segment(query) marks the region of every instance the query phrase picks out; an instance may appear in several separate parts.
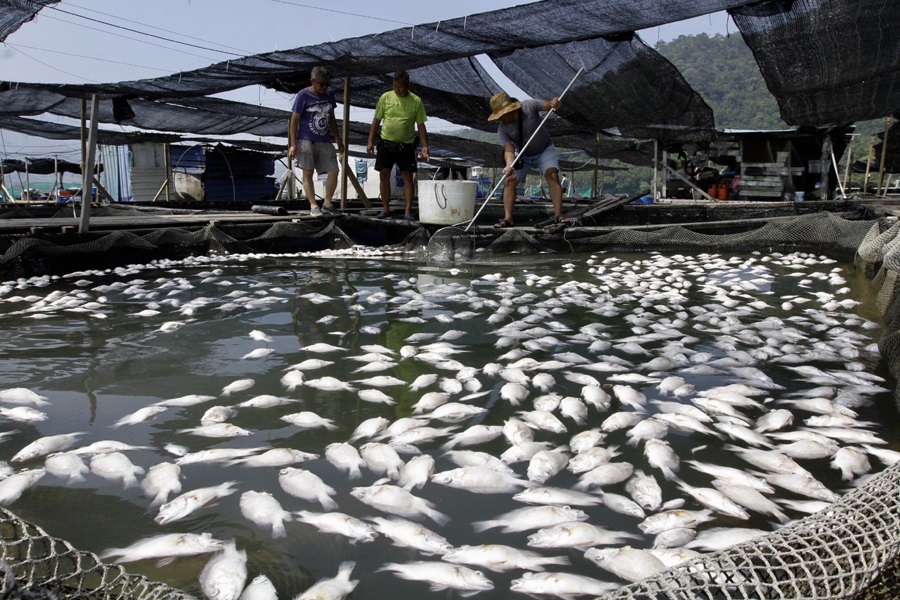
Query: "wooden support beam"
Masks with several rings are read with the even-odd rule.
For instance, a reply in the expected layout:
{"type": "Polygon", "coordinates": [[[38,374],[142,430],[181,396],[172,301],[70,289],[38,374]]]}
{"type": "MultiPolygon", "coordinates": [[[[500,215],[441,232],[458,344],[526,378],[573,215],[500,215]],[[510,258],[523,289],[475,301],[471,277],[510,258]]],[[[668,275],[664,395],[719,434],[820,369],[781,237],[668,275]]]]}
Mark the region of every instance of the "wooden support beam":
{"type": "Polygon", "coordinates": [[[887,151],[889,130],[892,123],[892,116],[888,116],[885,122],[885,128],[883,140],[883,145],[880,164],[878,184],[877,188],[876,195],[880,196],[882,193],[882,188],[884,180],[885,166],[887,151]]]}
{"type": "Polygon", "coordinates": [[[347,171],[347,175],[350,182],[353,186],[357,193],[358,197],[363,203],[363,204],[366,209],[371,208],[371,204],[365,192],[354,173],[348,169],[347,171]]]}
{"type": "Polygon", "coordinates": [[[93,178],[93,183],[97,186],[98,190],[101,194],[103,196],[111,203],[117,202],[99,181],[98,177],[95,174],[93,178]]]}
{"type": "Polygon", "coordinates": [[[718,199],[711,196],[706,192],[701,189],[696,185],[688,178],[676,170],[671,168],[669,165],[664,165],[665,170],[679,178],[695,191],[699,192],[702,196],[711,201],[717,201],[718,199]]]}
{"type": "Polygon", "coordinates": [[[87,141],[87,154],[82,171],[82,188],[81,215],[79,229],[79,233],[83,234],[89,232],[89,224],[92,199],[92,185],[96,154],[98,129],[99,109],[99,102],[95,93],[91,101],[90,126],[87,141]]]}
{"type": "Polygon", "coordinates": [[[341,157],[341,192],[340,209],[345,211],[347,200],[347,193],[349,154],[349,133],[350,111],[350,91],[351,81],[348,75],[344,80],[343,119],[343,125],[342,138],[344,151],[341,157]]]}

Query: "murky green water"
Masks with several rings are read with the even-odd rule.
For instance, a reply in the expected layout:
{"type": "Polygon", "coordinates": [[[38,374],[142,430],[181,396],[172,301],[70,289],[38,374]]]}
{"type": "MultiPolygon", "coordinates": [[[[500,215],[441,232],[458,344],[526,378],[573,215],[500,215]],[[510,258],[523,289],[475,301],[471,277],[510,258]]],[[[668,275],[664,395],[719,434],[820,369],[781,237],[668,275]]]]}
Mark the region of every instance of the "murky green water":
{"type": "MultiPolygon", "coordinates": [[[[0,445],[0,459],[9,460],[21,447],[42,436],[85,431],[76,446],[110,438],[150,448],[127,453],[143,469],[176,458],[163,448],[173,442],[193,452],[209,448],[289,447],[324,456],[298,466],[314,472],[337,490],[338,510],[359,518],[386,516],[348,495],[352,487],[372,485],[379,477],[368,471],[354,482],[324,459],[325,445],[346,440],[360,421],[380,415],[392,420],[410,415],[412,405],[437,385],[415,392],[405,385],[382,389],[398,403],[392,406],[361,401],[355,391],[321,391],[304,385],[289,393],[280,381],[288,366],[313,357],[335,362],[305,375],[307,379],[330,376],[349,382],[377,375],[391,375],[408,382],[428,372],[453,379],[457,372],[396,354],[397,366],[379,373],[356,372],[363,346],[377,344],[399,352],[403,346],[421,346],[452,330],[465,332],[452,342],[460,351],[451,357],[479,370],[491,363],[512,364],[501,356],[514,349],[540,362],[570,351],[598,363],[602,358],[587,349],[592,340],[576,335],[585,324],[600,324],[613,347],[600,353],[627,359],[632,373],[650,374],[640,365],[655,357],[671,339],[641,342],[648,355],[630,354],[614,346],[625,338],[672,327],[691,337],[687,353],[708,352],[721,359],[739,329],[730,317],[747,327],[773,316],[808,336],[795,344],[808,351],[834,342],[841,330],[870,337],[868,343],[853,339],[859,356],[808,363],[823,370],[844,370],[851,361],[865,365],[866,372],[888,377],[880,358],[871,348],[880,332],[868,282],[848,265],[755,257],[676,257],[602,255],[512,257],[503,263],[447,269],[388,256],[240,257],[204,262],[170,264],[105,274],[87,272],[68,277],[0,286],[0,389],[25,387],[49,398],[48,420],[32,424],[0,421],[0,431],[18,430],[0,445]],[[263,394],[296,398],[301,403],[277,407],[241,409],[229,422],[255,432],[249,437],[214,439],[185,434],[213,404],[235,404],[263,394]],[[145,405],[189,394],[220,396],[214,401],[187,408],[170,408],[154,421],[114,428],[115,422],[145,405]],[[498,340],[497,328],[517,320],[548,329],[540,344],[528,344],[529,338],[498,340]],[[338,430],[302,430],[278,417],[304,409],[334,420],[338,430]],[[222,387],[244,377],[256,380],[251,389],[222,398],[222,387]],[[301,349],[324,341],[346,351],[319,355],[301,349]],[[823,308],[827,297],[859,300],[859,306],[823,308]],[[723,298],[736,301],[713,321],[698,316],[722,305],[723,298]],[[264,359],[241,358],[261,346],[275,351],[264,359]],[[274,340],[264,344],[248,337],[251,330],[265,331],[274,340]],[[652,325],[633,326],[625,317],[640,313],[652,325]],[[724,297],[703,287],[713,282],[726,288],[724,297]],[[511,309],[501,320],[488,320],[503,307],[511,309]],[[809,300],[782,307],[786,296],[809,300]],[[49,297],[57,306],[33,310],[49,297]],[[653,296],[674,290],[684,298],[653,296]],[[137,316],[150,308],[159,314],[137,316]]],[[[287,537],[279,540],[241,516],[238,496],[247,490],[270,491],[288,511],[322,511],[321,507],[285,493],[278,484],[278,469],[218,464],[184,465],[183,491],[237,480],[238,492],[179,521],[161,527],[142,492],[88,473],[86,482],[70,485],[49,474],[8,508],[82,550],[98,552],[159,533],[207,532],[220,539],[234,538],[249,555],[249,578],[263,572],[275,582],[283,599],[297,595],[319,578],[333,576],[342,561],[356,561],[354,599],[425,597],[429,586],[377,570],[386,563],[437,559],[394,546],[384,537],[358,545],[302,523],[287,523],[287,537]]],[[[505,494],[477,494],[430,483],[415,492],[452,518],[446,527],[424,522],[455,545],[499,543],[527,550],[527,533],[474,532],[470,524],[524,506],[505,494]]],[[[517,409],[498,396],[503,380],[480,370],[476,376],[486,394],[469,401],[490,410],[485,416],[455,426],[458,432],[475,423],[500,425],[519,410],[531,410],[537,389],[517,409]]],[[[671,430],[665,438],[681,457],[747,468],[714,437],[671,430]]],[[[209,557],[200,555],[160,567],[145,561],[130,564],[129,569],[199,595],[197,576],[209,557]]],[[[786,389],[771,391],[772,405],[793,410],[795,430],[810,413],[780,403],[788,394],[817,387],[783,364],[760,359],[754,364],[786,389]]],[[[897,416],[891,393],[881,392],[858,411],[860,420],[875,422],[888,447],[898,449],[897,416]]],[[[637,528],[639,521],[601,506],[584,507],[592,523],[642,536],[632,545],[649,548],[653,540],[637,528]]],[[[610,433],[605,444],[620,446],[623,460],[657,476],[667,502],[685,495],[648,465],[640,449],[627,445],[624,430],[610,433]]],[[[562,445],[576,432],[597,426],[621,405],[615,399],[608,413],[589,407],[589,422],[583,426],[564,416],[565,435],[536,430],[534,439],[562,445]]],[[[562,569],[613,582],[617,579],[589,563],[578,549],[545,549],[541,554],[568,556],[573,566],[562,569]]],[[[554,393],[579,397],[582,386],[564,378],[564,371],[592,374],[604,384],[609,375],[576,365],[554,369],[554,393]]],[[[731,371],[697,376],[679,371],[687,363],[660,375],[680,374],[700,390],[741,380],[731,371]]],[[[839,493],[849,488],[826,460],[800,461],[821,481],[839,493]]],[[[477,597],[510,598],[509,583],[523,572],[487,573],[496,588],[477,597]]],[[[756,514],[747,522],[721,516],[704,527],[741,526],[774,529],[768,519],[756,514]]],[[[456,467],[440,449],[443,439],[419,447],[436,458],[438,472],[456,467]]],[[[510,444],[502,437],[470,448],[499,456],[510,444]]],[[[692,485],[709,486],[709,477],[683,466],[681,476],[692,485]]],[[[571,488],[579,477],[563,470],[546,484],[571,488]]],[[[766,341],[738,340],[736,349],[748,352],[766,347],[766,341]]],[[[650,399],[665,399],[653,384],[632,384],[650,399]]],[[[513,465],[523,480],[528,463],[513,465]]],[[[41,459],[13,466],[40,467],[41,459]]],[[[624,495],[624,483],[606,489],[624,495]]],[[[884,465],[870,456],[875,472],[884,465]]],[[[702,508],[688,497],[686,508],[702,508]]],[[[777,497],[800,498],[782,490],[777,497]]]]}

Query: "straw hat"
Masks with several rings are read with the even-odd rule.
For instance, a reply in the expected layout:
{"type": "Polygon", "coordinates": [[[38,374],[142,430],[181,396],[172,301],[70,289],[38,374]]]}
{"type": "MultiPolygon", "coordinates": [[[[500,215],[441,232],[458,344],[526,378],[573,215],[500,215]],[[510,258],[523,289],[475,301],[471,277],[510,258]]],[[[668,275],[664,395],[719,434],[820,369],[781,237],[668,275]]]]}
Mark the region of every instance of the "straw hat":
{"type": "Polygon", "coordinates": [[[507,93],[502,92],[494,95],[490,100],[490,106],[492,113],[487,120],[491,121],[495,120],[508,113],[518,109],[522,106],[519,101],[511,99],[507,93]]]}

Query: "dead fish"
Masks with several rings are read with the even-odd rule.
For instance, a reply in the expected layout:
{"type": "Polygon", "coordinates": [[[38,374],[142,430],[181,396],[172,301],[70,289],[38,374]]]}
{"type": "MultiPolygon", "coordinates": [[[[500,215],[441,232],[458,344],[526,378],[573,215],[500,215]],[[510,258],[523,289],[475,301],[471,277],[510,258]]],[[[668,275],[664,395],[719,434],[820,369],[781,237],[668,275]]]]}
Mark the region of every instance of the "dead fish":
{"type": "Polygon", "coordinates": [[[629,539],[639,539],[636,535],[624,532],[613,532],[602,527],[583,522],[568,522],[541,529],[528,537],[528,546],[542,548],[573,548],[586,549],[590,547],[601,545],[613,545],[622,543],[629,539]]]}
{"type": "Polygon", "coordinates": [[[423,581],[431,584],[431,591],[440,591],[446,589],[452,589],[460,591],[463,596],[472,595],[481,591],[491,590],[495,587],[492,582],[479,572],[460,565],[431,561],[420,561],[403,564],[387,563],[378,570],[393,571],[399,578],[415,581],[423,581]]]}
{"type": "Polygon", "coordinates": [[[0,505],[7,506],[13,503],[20,498],[24,491],[36,484],[46,473],[45,469],[40,468],[36,469],[25,469],[12,474],[0,481],[0,505]]]}
{"type": "Polygon", "coordinates": [[[437,473],[432,476],[432,482],[477,493],[509,493],[520,488],[531,486],[530,482],[521,480],[514,476],[500,473],[486,467],[472,466],[466,466],[437,473]]]}
{"type": "Polygon", "coordinates": [[[452,550],[453,546],[443,537],[421,525],[401,518],[372,517],[370,520],[374,523],[378,532],[390,539],[397,546],[415,549],[425,554],[436,555],[442,555],[452,550]]]}
{"type": "Polygon", "coordinates": [[[305,380],[304,374],[298,370],[291,370],[281,377],[280,382],[288,391],[293,391],[298,387],[302,385],[305,380]]]}
{"type": "Polygon", "coordinates": [[[522,577],[513,580],[510,585],[510,590],[533,596],[541,596],[545,595],[568,599],[583,595],[600,596],[612,592],[620,587],[618,584],[604,582],[584,576],[561,572],[557,573],[539,572],[526,572],[522,577]]]}
{"type": "Polygon", "coordinates": [[[296,520],[313,526],[321,532],[341,535],[350,539],[351,543],[364,542],[372,542],[377,537],[377,533],[373,527],[354,517],[340,512],[318,513],[307,511],[297,511],[295,514],[297,518],[296,520]]]}
{"type": "Polygon", "coordinates": [[[80,437],[86,433],[82,432],[76,432],[69,434],[64,434],[42,437],[30,443],[17,452],[10,460],[10,462],[21,462],[45,456],[55,452],[61,451],[71,446],[80,437]]]}
{"type": "Polygon", "coordinates": [[[490,529],[500,527],[503,533],[518,532],[538,529],[575,521],[585,521],[588,517],[584,511],[563,506],[551,505],[541,505],[533,507],[512,510],[493,519],[473,523],[473,529],[479,533],[490,529]]]}
{"type": "Polygon", "coordinates": [[[232,394],[241,392],[251,388],[255,385],[255,380],[251,378],[236,380],[222,388],[221,395],[228,397],[232,394]]]}
{"type": "Polygon", "coordinates": [[[228,540],[224,545],[204,566],[199,576],[200,587],[206,597],[224,600],[237,600],[243,590],[247,575],[247,557],[245,551],[236,549],[234,540],[228,540]]]}
{"type": "Polygon", "coordinates": [[[356,391],[356,388],[347,383],[341,381],[336,378],[329,376],[304,381],[303,385],[324,391],[346,391],[351,392],[356,391]]]}
{"type": "Polygon", "coordinates": [[[331,419],[325,418],[311,411],[302,411],[281,416],[280,420],[284,421],[296,426],[307,429],[311,429],[324,428],[330,431],[338,430],[338,428],[331,419]]]}
{"type": "Polygon", "coordinates": [[[182,519],[199,509],[217,502],[219,499],[235,492],[236,480],[215,486],[200,488],[182,494],[171,501],[162,505],[155,520],[158,524],[162,525],[182,519]]]}
{"type": "Polygon", "coordinates": [[[522,502],[532,504],[567,506],[589,506],[601,504],[600,498],[596,495],[563,488],[545,487],[535,487],[523,490],[514,495],[513,499],[522,502]]]}
{"type": "Polygon", "coordinates": [[[262,453],[235,459],[230,464],[240,464],[251,467],[283,467],[312,460],[319,458],[319,454],[304,452],[296,449],[286,448],[272,448],[262,453]]]}
{"type": "Polygon", "coordinates": [[[63,452],[49,455],[44,462],[44,469],[49,473],[63,479],[67,479],[67,484],[71,484],[85,481],[84,475],[91,470],[78,455],[70,452],[63,452]]]}
{"type": "Polygon", "coordinates": [[[189,533],[173,533],[150,536],[143,538],[125,548],[110,548],[102,552],[99,556],[104,560],[114,558],[114,562],[119,563],[133,562],[141,560],[159,560],[162,566],[179,557],[193,556],[220,551],[224,546],[224,542],[214,538],[208,533],[199,534],[189,533]]]}
{"type": "Polygon", "coordinates": [[[150,467],[141,483],[141,487],[145,496],[153,498],[149,506],[152,507],[165,503],[170,495],[180,493],[182,487],[181,480],[183,476],[181,469],[178,465],[170,462],[163,462],[150,467]]]}
{"type": "Polygon", "coordinates": [[[268,492],[245,491],[240,497],[239,506],[242,515],[255,524],[265,528],[270,528],[274,539],[286,537],[284,522],[292,519],[291,513],[283,509],[280,503],[268,492]]]}
{"type": "Polygon", "coordinates": [[[279,483],[283,490],[290,494],[299,498],[320,503],[324,509],[331,511],[337,509],[337,504],[332,498],[336,493],[335,489],[325,484],[319,476],[309,471],[293,467],[285,467],[279,471],[279,483]]]}
{"type": "Polygon", "coordinates": [[[449,521],[449,517],[435,509],[432,503],[416,496],[399,487],[391,485],[374,485],[367,487],[357,487],[352,489],[350,494],[364,503],[378,510],[403,517],[420,519],[424,517],[430,518],[440,525],[444,525],[449,521]]]}
{"type": "Polygon", "coordinates": [[[98,454],[93,456],[90,462],[91,471],[95,474],[106,479],[117,481],[121,480],[125,488],[134,487],[138,485],[137,475],[142,475],[144,472],[144,468],[134,465],[126,455],[119,452],[111,452],[113,453],[98,454]]]}
{"type": "Polygon", "coordinates": [[[616,548],[590,548],[584,553],[585,558],[589,560],[601,568],[626,581],[635,582],[665,570],[666,566],[657,558],[646,550],[633,548],[627,545],[616,548]]]}
{"type": "Polygon", "coordinates": [[[568,557],[563,556],[551,557],[546,557],[534,552],[523,551],[509,546],[497,544],[470,546],[466,545],[458,547],[443,555],[442,559],[448,562],[465,564],[486,569],[497,572],[504,572],[514,569],[522,569],[530,571],[544,571],[547,565],[556,565],[565,566],[570,564],[568,557]]]}

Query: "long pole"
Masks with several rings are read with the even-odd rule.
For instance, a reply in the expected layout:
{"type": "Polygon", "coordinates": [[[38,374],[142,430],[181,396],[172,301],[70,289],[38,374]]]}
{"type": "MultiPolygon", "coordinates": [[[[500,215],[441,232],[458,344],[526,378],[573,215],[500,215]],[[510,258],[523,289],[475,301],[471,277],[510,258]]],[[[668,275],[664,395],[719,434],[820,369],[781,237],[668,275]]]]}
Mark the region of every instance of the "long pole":
{"type": "Polygon", "coordinates": [[[659,169],[658,158],[658,140],[654,138],[654,149],[653,170],[653,174],[652,195],[654,202],[658,199],[657,193],[658,187],[657,188],[658,182],[659,169]]]}
{"type": "Polygon", "coordinates": [[[592,191],[592,198],[599,198],[598,190],[599,168],[600,139],[600,135],[599,131],[596,135],[596,143],[594,167],[593,180],[591,191],[592,191]]]}
{"type": "Polygon", "coordinates": [[[877,190],[876,195],[880,196],[882,188],[884,176],[889,132],[892,121],[892,116],[888,116],[885,123],[885,127],[881,157],[877,190]]]}

